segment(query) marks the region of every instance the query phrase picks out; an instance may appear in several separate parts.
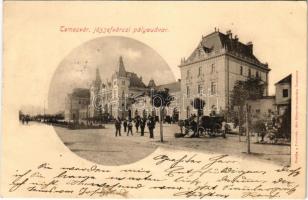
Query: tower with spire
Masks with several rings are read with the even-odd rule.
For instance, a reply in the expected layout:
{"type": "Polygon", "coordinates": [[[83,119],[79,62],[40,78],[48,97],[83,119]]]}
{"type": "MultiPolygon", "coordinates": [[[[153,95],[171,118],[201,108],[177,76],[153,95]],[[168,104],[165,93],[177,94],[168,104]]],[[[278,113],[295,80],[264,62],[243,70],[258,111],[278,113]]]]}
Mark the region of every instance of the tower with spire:
{"type": "Polygon", "coordinates": [[[95,87],[96,92],[97,92],[101,89],[102,83],[99,71],[99,69],[97,66],[96,71],[96,78],[95,78],[93,86],[95,87]]]}
{"type": "Polygon", "coordinates": [[[101,101],[102,83],[100,75],[99,69],[97,66],[96,70],[95,79],[92,83],[90,87],[90,99],[89,112],[90,116],[97,117],[102,113],[102,112],[103,111],[98,109],[102,109],[97,106],[101,104],[101,101]]]}
{"type": "Polygon", "coordinates": [[[114,75],[112,76],[113,92],[113,102],[118,102],[116,103],[118,104],[113,106],[113,111],[114,116],[117,116],[121,118],[127,117],[127,97],[129,93],[129,89],[130,83],[129,73],[126,71],[124,63],[123,58],[124,57],[120,56],[118,62],[118,69],[114,75]]]}
{"type": "Polygon", "coordinates": [[[97,117],[97,113],[95,110],[94,100],[100,97],[100,103],[103,109],[103,114],[111,116],[115,118],[119,117],[122,118],[133,117],[130,110],[132,102],[131,99],[141,95],[145,93],[149,88],[142,82],[142,77],[133,72],[126,71],[125,64],[125,59],[120,55],[116,63],[116,71],[112,74],[111,79],[102,82],[98,67],[96,70],[96,76],[94,80],[91,85],[91,104],[90,117],[97,117]]]}
{"type": "Polygon", "coordinates": [[[119,58],[119,63],[118,76],[121,77],[126,77],[127,74],[124,66],[123,58],[121,55],[119,58]]]}

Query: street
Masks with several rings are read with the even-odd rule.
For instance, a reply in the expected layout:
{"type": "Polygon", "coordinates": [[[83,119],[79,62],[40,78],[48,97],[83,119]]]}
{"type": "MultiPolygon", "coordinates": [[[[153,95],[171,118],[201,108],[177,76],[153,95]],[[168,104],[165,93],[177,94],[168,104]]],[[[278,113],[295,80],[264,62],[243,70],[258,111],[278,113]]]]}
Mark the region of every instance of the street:
{"type": "Polygon", "coordinates": [[[115,129],[113,124],[107,124],[105,129],[91,129],[71,130],[59,127],[54,127],[57,133],[63,142],[71,151],[84,158],[99,164],[108,165],[121,165],[135,162],[145,157],[154,152],[157,147],[161,147],[171,149],[178,149],[188,151],[193,151],[207,153],[218,153],[232,155],[244,159],[255,159],[267,162],[271,162],[280,165],[288,165],[290,162],[290,146],[265,144],[255,144],[256,140],[256,137],[251,137],[251,154],[247,154],[247,148],[246,137],[242,135],[240,143],[238,135],[229,135],[228,133],[227,138],[217,137],[211,138],[207,137],[197,138],[175,138],[174,133],[180,131],[178,126],[173,124],[163,124],[164,136],[164,143],[160,143],[159,128],[159,124],[157,124],[154,133],[154,139],[150,139],[148,131],[146,128],[145,136],[140,136],[140,129],[138,134],[133,126],[133,136],[127,136],[123,131],[123,126],[121,131],[122,135],[121,137],[115,137],[115,129]]]}

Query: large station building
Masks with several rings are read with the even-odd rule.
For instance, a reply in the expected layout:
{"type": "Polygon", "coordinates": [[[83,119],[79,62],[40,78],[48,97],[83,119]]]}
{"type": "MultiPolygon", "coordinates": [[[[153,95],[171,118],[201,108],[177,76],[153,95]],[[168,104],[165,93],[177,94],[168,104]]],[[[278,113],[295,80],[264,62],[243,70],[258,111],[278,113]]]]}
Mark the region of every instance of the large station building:
{"type": "Polygon", "coordinates": [[[268,74],[270,70],[267,63],[261,62],[255,55],[253,51],[253,46],[252,42],[242,43],[237,35],[233,35],[231,31],[227,31],[226,33],[219,32],[216,28],[214,32],[205,36],[202,36],[201,40],[195,49],[188,58],[182,58],[179,66],[181,73],[181,92],[182,96],[181,105],[181,118],[185,118],[196,112],[191,105],[192,100],[197,97],[204,99],[206,103],[203,113],[208,115],[213,109],[218,111],[230,108],[230,96],[235,84],[239,80],[245,80],[249,77],[259,77],[265,84],[264,96],[268,96],[268,74]]]}

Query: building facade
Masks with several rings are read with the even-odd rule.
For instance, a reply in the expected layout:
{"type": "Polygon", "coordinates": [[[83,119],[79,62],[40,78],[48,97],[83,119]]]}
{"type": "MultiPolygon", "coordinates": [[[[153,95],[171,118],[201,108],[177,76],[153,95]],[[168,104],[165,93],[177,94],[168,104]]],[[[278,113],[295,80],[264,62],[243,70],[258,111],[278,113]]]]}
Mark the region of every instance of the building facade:
{"type": "Polygon", "coordinates": [[[228,30],[226,34],[222,33],[215,29],[215,31],[207,36],[203,36],[197,47],[187,59],[183,58],[179,66],[181,73],[181,106],[180,108],[181,118],[185,118],[196,112],[191,105],[192,100],[197,97],[202,98],[206,103],[202,114],[208,115],[213,109],[217,112],[230,108],[230,96],[236,81],[241,81],[245,80],[249,77],[259,77],[265,85],[264,95],[268,96],[268,74],[270,70],[267,64],[259,61],[253,52],[253,44],[250,42],[243,44],[236,35],[233,37],[232,32],[228,30]]]}
{"type": "Polygon", "coordinates": [[[292,89],[291,91],[292,85],[292,75],[290,74],[275,84],[276,92],[276,103],[278,115],[283,115],[286,110],[291,103],[292,89]]]}
{"type": "Polygon", "coordinates": [[[90,87],[90,104],[89,109],[91,119],[97,117],[100,115],[104,114],[114,118],[120,117],[121,118],[133,118],[137,115],[142,116],[146,111],[147,115],[152,114],[152,110],[157,111],[152,107],[149,95],[152,89],[154,90],[161,89],[164,87],[170,87],[171,94],[173,95],[177,92],[177,96],[180,91],[180,82],[171,83],[164,86],[156,86],[155,81],[151,79],[148,84],[149,85],[145,85],[143,81],[141,76],[139,76],[135,73],[126,71],[124,62],[122,57],[120,57],[118,63],[118,69],[112,76],[110,81],[102,82],[99,74],[99,70],[97,68],[96,75],[96,79],[92,83],[90,87]]]}
{"type": "Polygon", "coordinates": [[[65,120],[68,121],[78,123],[84,120],[86,121],[89,116],[90,93],[89,89],[81,88],[75,88],[72,92],[66,96],[65,103],[65,113],[64,111],[65,120]]]}
{"type": "Polygon", "coordinates": [[[275,101],[275,96],[265,96],[261,98],[253,100],[248,100],[247,104],[248,104],[250,112],[250,113],[254,119],[270,120],[274,116],[278,113],[277,112],[275,101]]]}

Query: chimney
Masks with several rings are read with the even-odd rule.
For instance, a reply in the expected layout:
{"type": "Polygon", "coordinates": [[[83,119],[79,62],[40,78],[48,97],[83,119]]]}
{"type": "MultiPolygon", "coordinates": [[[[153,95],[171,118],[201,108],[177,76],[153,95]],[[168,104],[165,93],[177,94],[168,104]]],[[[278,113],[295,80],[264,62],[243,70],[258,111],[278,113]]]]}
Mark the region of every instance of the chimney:
{"type": "Polygon", "coordinates": [[[252,55],[253,53],[253,43],[251,41],[246,44],[249,49],[249,51],[252,55]]]}
{"type": "Polygon", "coordinates": [[[236,34],[234,38],[237,43],[239,39],[237,35],[236,34]]]}
{"type": "Polygon", "coordinates": [[[228,30],[226,33],[230,40],[231,38],[232,40],[232,34],[231,30],[228,30]]]}
{"type": "Polygon", "coordinates": [[[140,81],[142,81],[142,76],[139,77],[140,81]]]}

